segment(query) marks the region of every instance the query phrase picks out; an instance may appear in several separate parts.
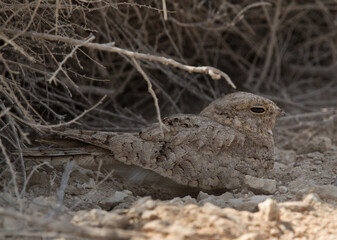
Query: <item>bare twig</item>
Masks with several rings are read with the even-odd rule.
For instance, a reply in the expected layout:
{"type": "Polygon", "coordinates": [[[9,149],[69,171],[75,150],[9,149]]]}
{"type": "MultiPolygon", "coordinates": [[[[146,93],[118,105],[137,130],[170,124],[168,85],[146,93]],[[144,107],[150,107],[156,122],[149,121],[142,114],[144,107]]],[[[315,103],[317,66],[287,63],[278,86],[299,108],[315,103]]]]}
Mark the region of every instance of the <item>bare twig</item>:
{"type": "Polygon", "coordinates": [[[21,193],[21,194],[22,199],[25,195],[25,192],[28,184],[30,180],[33,175],[38,169],[44,165],[49,165],[49,163],[47,162],[43,162],[35,166],[31,172],[29,174],[24,182],[24,183],[21,193]]]}
{"type": "Polygon", "coordinates": [[[162,0],[163,10],[164,16],[164,20],[167,21],[167,13],[166,0],[162,0]]]}
{"type": "Polygon", "coordinates": [[[7,43],[5,44],[7,44],[11,45],[14,49],[14,50],[19,52],[23,55],[29,60],[32,62],[36,62],[36,60],[32,57],[20,46],[16,44],[13,40],[8,38],[7,36],[0,32],[0,39],[1,39],[7,43]]]}
{"type": "Polygon", "coordinates": [[[73,161],[67,162],[65,168],[65,169],[63,172],[60,186],[57,192],[57,205],[50,215],[49,218],[53,218],[60,210],[63,204],[66,187],[67,187],[70,175],[72,170],[75,163],[74,159],[73,161]]]}
{"type": "Polygon", "coordinates": [[[45,125],[37,124],[29,122],[26,121],[13,114],[10,113],[10,115],[18,120],[23,123],[34,128],[40,129],[43,130],[52,130],[53,128],[57,129],[56,128],[64,127],[77,122],[77,121],[89,112],[96,108],[99,105],[103,102],[106,97],[106,95],[100,99],[100,101],[90,108],[84,111],[79,115],[73,119],[67,122],[63,123],[56,124],[52,125],[45,125]]]}
{"type": "MultiPolygon", "coordinates": [[[[276,46],[277,48],[277,32],[279,25],[279,21],[281,10],[282,2],[281,0],[277,0],[274,15],[273,21],[270,25],[270,39],[269,41],[267,53],[262,72],[258,81],[255,87],[256,90],[259,89],[268,72],[270,69],[270,65],[272,61],[273,51],[274,53],[276,46]]],[[[267,12],[266,10],[266,14],[268,14],[267,12]]]]}
{"type": "Polygon", "coordinates": [[[22,202],[20,198],[18,186],[17,182],[17,178],[15,169],[8,155],[5,147],[2,142],[2,140],[0,137],[0,146],[1,150],[11,174],[13,183],[14,191],[15,194],[19,203],[20,208],[20,212],[22,211],[23,207],[23,206],[22,202]]]}
{"type": "Polygon", "coordinates": [[[65,194],[65,190],[67,186],[70,175],[70,174],[75,163],[74,161],[69,161],[71,162],[67,162],[65,169],[63,173],[60,187],[57,194],[58,204],[60,207],[63,203],[64,195],[65,194]]]}
{"type": "Polygon", "coordinates": [[[155,93],[152,87],[151,81],[150,80],[146,74],[140,66],[134,57],[131,57],[132,61],[135,65],[140,74],[141,74],[146,81],[148,85],[148,90],[154,100],[154,102],[157,114],[157,119],[160,125],[161,133],[162,137],[164,137],[164,129],[167,130],[169,129],[163,124],[161,117],[160,110],[158,102],[158,98],[157,98],[155,93]]]}
{"type": "MultiPolygon", "coordinates": [[[[13,37],[9,40],[6,40],[6,44],[3,46],[1,46],[1,48],[5,47],[7,44],[11,44],[14,48],[27,57],[30,61],[35,62],[36,60],[28,55],[23,49],[14,43],[14,40],[20,36],[22,34],[28,30],[32,23],[37,13],[37,11],[39,8],[41,0],[37,0],[37,4],[36,5],[33,13],[31,16],[31,17],[24,30],[20,32],[13,37]]],[[[0,35],[2,35],[1,32],[0,35]]]]}
{"type": "Polygon", "coordinates": [[[86,40],[83,43],[76,45],[75,46],[69,54],[63,59],[61,63],[58,64],[58,68],[57,69],[47,81],[47,82],[51,83],[55,80],[54,79],[59,72],[60,71],[62,70],[62,67],[65,62],[75,53],[78,48],[82,46],[86,43],[90,42],[90,41],[94,40],[95,37],[93,35],[91,36],[86,40]]]}
{"type": "MultiPolygon", "coordinates": [[[[178,62],[172,59],[167,58],[159,56],[156,56],[148,54],[140,53],[124,49],[113,46],[115,43],[107,43],[103,44],[95,43],[86,43],[82,40],[75,39],[66,37],[40,33],[34,32],[26,32],[21,34],[23,36],[37,38],[55,41],[60,41],[68,43],[72,45],[81,45],[90,48],[104,51],[113,52],[133,58],[142,59],[150,61],[155,61],[159,62],[163,64],[168,64],[186,71],[191,72],[204,73],[211,76],[213,79],[217,80],[223,77],[226,81],[232,88],[236,88],[235,85],[227,74],[216,68],[208,66],[202,66],[198,67],[186,65],[178,62]]],[[[4,31],[10,33],[16,33],[19,31],[5,28],[0,28],[0,31],[4,31]]]]}

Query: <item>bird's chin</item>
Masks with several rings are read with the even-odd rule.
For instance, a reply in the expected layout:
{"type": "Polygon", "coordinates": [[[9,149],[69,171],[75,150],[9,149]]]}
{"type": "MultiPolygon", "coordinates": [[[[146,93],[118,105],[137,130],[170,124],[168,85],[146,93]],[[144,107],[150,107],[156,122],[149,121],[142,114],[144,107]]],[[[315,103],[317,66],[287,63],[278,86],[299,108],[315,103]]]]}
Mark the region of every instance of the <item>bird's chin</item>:
{"type": "Polygon", "coordinates": [[[267,133],[271,136],[273,136],[273,131],[272,130],[268,130],[267,133]]]}

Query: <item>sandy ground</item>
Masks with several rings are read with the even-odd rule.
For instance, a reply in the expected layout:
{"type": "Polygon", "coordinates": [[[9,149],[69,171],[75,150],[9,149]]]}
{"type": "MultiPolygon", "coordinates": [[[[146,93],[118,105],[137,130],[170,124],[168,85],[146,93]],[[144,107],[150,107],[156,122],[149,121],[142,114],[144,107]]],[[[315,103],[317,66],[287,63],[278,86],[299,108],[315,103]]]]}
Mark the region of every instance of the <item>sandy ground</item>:
{"type": "MultiPolygon", "coordinates": [[[[304,141],[300,138],[285,143],[286,133],[281,139],[276,136],[275,165],[268,179],[259,179],[248,176],[245,180],[246,187],[237,192],[227,192],[217,196],[201,192],[195,197],[186,196],[165,200],[157,200],[147,196],[139,196],[106,173],[102,174],[74,165],[67,184],[61,182],[66,178],[63,170],[53,166],[43,166],[33,175],[27,188],[25,198],[20,202],[6,191],[0,194],[0,205],[6,208],[0,208],[0,238],[47,239],[214,239],[238,239],[242,240],[273,239],[337,239],[337,154],[336,139],[323,132],[321,134],[304,141]]],[[[282,133],[278,130],[275,135],[282,133]]]]}

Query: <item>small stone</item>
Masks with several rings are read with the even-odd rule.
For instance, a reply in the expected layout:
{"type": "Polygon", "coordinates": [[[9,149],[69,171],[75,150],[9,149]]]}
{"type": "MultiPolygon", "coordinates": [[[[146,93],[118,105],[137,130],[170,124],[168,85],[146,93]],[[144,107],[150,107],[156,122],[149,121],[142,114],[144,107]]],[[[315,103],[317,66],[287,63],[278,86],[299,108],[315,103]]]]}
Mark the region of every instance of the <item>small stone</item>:
{"type": "Polygon", "coordinates": [[[153,200],[149,197],[143,197],[139,199],[132,205],[132,206],[129,210],[128,215],[130,216],[134,216],[141,215],[144,211],[148,210],[152,210],[153,209],[157,206],[157,202],[153,200]]]}
{"type": "Polygon", "coordinates": [[[314,203],[317,203],[321,201],[320,197],[316,194],[315,193],[311,193],[307,195],[303,198],[303,202],[307,203],[311,205],[314,203]]]}
{"type": "Polygon", "coordinates": [[[169,227],[169,230],[172,235],[177,236],[177,239],[185,239],[194,234],[195,234],[195,230],[194,229],[187,226],[182,226],[178,224],[174,224],[169,227]]]}
{"type": "Polygon", "coordinates": [[[93,178],[89,178],[89,181],[86,182],[82,184],[83,187],[87,189],[93,189],[95,187],[96,183],[94,179],[93,178]]]}
{"type": "Polygon", "coordinates": [[[206,204],[202,207],[202,211],[209,214],[213,215],[217,215],[221,216],[222,210],[222,209],[217,206],[216,206],[211,203],[204,203],[206,204]]]}
{"type": "Polygon", "coordinates": [[[331,185],[336,186],[337,186],[337,178],[335,178],[334,181],[331,182],[331,185]]]}
{"type": "Polygon", "coordinates": [[[104,216],[102,220],[102,226],[109,228],[125,228],[129,223],[129,217],[125,215],[120,215],[113,213],[110,212],[104,216]]]}
{"type": "Polygon", "coordinates": [[[250,211],[252,212],[257,210],[257,208],[258,204],[262,202],[271,197],[270,195],[255,195],[255,196],[244,198],[234,198],[229,200],[228,203],[229,201],[230,206],[238,210],[250,211]]]}
{"type": "Polygon", "coordinates": [[[300,201],[291,201],[287,202],[279,203],[279,207],[284,208],[291,211],[296,212],[301,212],[305,211],[310,210],[311,206],[308,203],[300,201]]]}
{"type": "Polygon", "coordinates": [[[255,233],[248,233],[244,234],[238,238],[235,239],[237,240],[261,240],[266,239],[266,236],[265,236],[260,233],[259,233],[253,232],[255,233]]]}
{"type": "Polygon", "coordinates": [[[314,137],[308,144],[306,144],[300,149],[298,151],[299,154],[304,154],[308,153],[317,152],[323,153],[332,148],[332,143],[331,139],[325,136],[316,136],[318,137],[314,137]]]}
{"type": "Polygon", "coordinates": [[[142,213],[141,218],[141,219],[146,220],[152,220],[158,218],[158,216],[157,211],[153,210],[146,210],[142,213]]]}
{"type": "Polygon", "coordinates": [[[280,216],[280,213],[278,205],[276,201],[269,198],[265,201],[259,204],[258,205],[260,212],[266,221],[275,221],[279,220],[280,216]]]}
{"type": "Polygon", "coordinates": [[[168,232],[167,229],[170,225],[171,224],[167,221],[161,220],[156,220],[148,222],[142,227],[142,230],[146,232],[150,231],[161,232],[167,233],[168,232]]]}
{"type": "Polygon", "coordinates": [[[244,182],[248,187],[251,190],[255,193],[272,194],[276,192],[277,188],[277,182],[274,180],[270,179],[266,179],[258,178],[248,175],[246,175],[244,179],[244,182]]]}
{"type": "Polygon", "coordinates": [[[191,197],[191,196],[188,195],[188,196],[183,197],[182,199],[185,204],[197,204],[197,203],[196,199],[191,197]]]}
{"type": "Polygon", "coordinates": [[[318,195],[320,199],[325,200],[330,200],[337,201],[337,187],[330,185],[322,185],[310,184],[309,187],[306,188],[298,192],[297,191],[296,198],[299,199],[304,199],[304,195],[305,196],[310,193],[313,193],[318,195]]]}
{"type": "Polygon", "coordinates": [[[232,193],[228,192],[225,193],[219,196],[210,195],[206,193],[200,192],[197,198],[199,207],[200,206],[202,206],[207,203],[211,203],[217,206],[222,208],[227,207],[229,206],[228,201],[234,198],[234,196],[232,193]]]}
{"type": "Polygon", "coordinates": [[[202,200],[206,199],[210,197],[210,195],[204,192],[200,191],[197,197],[197,200],[198,202],[202,200]]]}
{"type": "Polygon", "coordinates": [[[319,186],[321,185],[316,185],[312,184],[309,188],[309,192],[313,193],[317,193],[317,194],[321,199],[337,201],[337,187],[330,185],[325,185],[319,186]]]}
{"type": "Polygon", "coordinates": [[[113,203],[117,203],[122,201],[128,196],[129,196],[128,192],[115,191],[108,199],[109,202],[113,203]]]}
{"type": "Polygon", "coordinates": [[[129,220],[128,216],[124,215],[119,215],[115,213],[97,209],[93,209],[90,211],[78,211],[76,215],[72,218],[71,223],[82,226],[103,226],[109,228],[123,228],[128,225],[129,220]]]}
{"type": "Polygon", "coordinates": [[[275,152],[274,150],[275,156],[274,154],[275,161],[276,161],[285,165],[292,164],[296,161],[296,152],[293,150],[286,150],[275,148],[275,152]]]}
{"type": "Polygon", "coordinates": [[[287,193],[288,190],[287,187],[283,186],[280,186],[278,189],[280,193],[284,194],[287,193]]]}

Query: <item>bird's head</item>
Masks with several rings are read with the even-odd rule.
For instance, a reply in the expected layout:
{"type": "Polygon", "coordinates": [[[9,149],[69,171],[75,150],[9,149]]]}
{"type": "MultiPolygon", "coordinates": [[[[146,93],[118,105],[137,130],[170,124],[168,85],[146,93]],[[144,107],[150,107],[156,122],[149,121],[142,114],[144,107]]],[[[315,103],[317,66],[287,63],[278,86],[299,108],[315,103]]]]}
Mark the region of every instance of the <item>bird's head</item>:
{"type": "Polygon", "coordinates": [[[272,135],[272,131],[274,128],[276,117],[282,115],[283,111],[272,101],[266,98],[246,92],[237,92],[235,93],[229,94],[221,98],[214,101],[205,108],[200,114],[220,123],[220,124],[232,127],[240,131],[272,135]]]}

